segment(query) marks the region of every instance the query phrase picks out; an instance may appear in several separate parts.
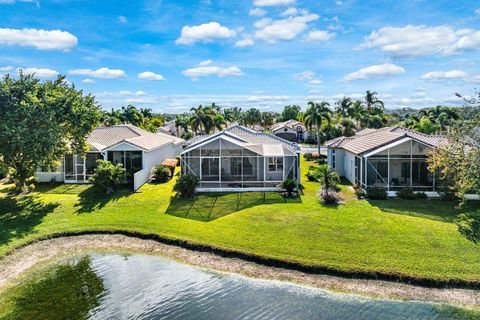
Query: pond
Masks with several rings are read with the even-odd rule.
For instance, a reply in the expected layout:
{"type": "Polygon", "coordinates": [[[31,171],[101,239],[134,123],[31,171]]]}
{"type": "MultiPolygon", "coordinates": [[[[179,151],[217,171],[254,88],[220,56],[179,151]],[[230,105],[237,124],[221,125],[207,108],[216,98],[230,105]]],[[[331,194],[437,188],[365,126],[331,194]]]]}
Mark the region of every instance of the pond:
{"type": "Polygon", "coordinates": [[[3,315],[8,319],[276,319],[458,319],[472,319],[479,315],[467,311],[443,305],[425,303],[376,300],[273,281],[256,280],[240,276],[214,272],[182,264],[162,257],[134,254],[130,255],[116,254],[87,254],[80,256],[65,258],[54,264],[31,273],[23,280],[8,290],[0,301],[5,305],[0,310],[0,319],[3,315]]]}

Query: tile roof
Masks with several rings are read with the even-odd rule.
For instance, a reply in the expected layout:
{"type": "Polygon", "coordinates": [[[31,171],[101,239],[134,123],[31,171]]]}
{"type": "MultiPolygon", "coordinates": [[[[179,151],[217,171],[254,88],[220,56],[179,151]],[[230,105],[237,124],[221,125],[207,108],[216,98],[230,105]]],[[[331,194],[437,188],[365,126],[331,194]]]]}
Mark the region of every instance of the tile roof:
{"type": "Polygon", "coordinates": [[[177,144],[182,143],[183,139],[171,136],[167,134],[161,133],[156,134],[128,124],[123,124],[121,125],[107,126],[99,127],[92,131],[87,140],[92,150],[96,151],[100,151],[113,146],[122,142],[127,142],[147,151],[150,151],[164,145],[172,143],[177,144]]]}
{"type": "Polygon", "coordinates": [[[447,142],[447,140],[444,136],[438,135],[428,135],[407,128],[395,126],[397,127],[387,127],[379,129],[366,129],[359,131],[354,137],[340,137],[330,140],[325,143],[326,146],[332,148],[341,148],[356,154],[361,154],[378,148],[405,137],[409,137],[424,143],[433,147],[438,147],[447,142]]]}
{"type": "Polygon", "coordinates": [[[276,123],[271,127],[271,131],[276,131],[278,130],[286,127],[296,131],[299,126],[301,127],[304,132],[306,129],[305,125],[301,122],[293,119],[283,122],[280,122],[276,123]]]}
{"type": "Polygon", "coordinates": [[[242,146],[260,154],[267,155],[273,153],[277,154],[293,155],[300,150],[298,145],[296,144],[271,134],[255,131],[255,130],[238,125],[232,125],[223,130],[212,135],[205,136],[198,136],[186,142],[187,148],[193,148],[197,145],[207,141],[211,138],[224,135],[229,139],[227,140],[234,139],[236,143],[242,146]]]}

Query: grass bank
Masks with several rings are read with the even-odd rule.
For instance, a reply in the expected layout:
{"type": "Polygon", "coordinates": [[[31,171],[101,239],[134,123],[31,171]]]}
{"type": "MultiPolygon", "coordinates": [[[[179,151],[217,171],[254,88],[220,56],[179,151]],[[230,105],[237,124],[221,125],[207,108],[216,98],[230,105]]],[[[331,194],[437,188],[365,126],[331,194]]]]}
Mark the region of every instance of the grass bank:
{"type": "MultiPolygon", "coordinates": [[[[461,211],[453,209],[455,204],[438,200],[408,201],[395,200],[375,201],[355,200],[347,186],[342,187],[347,199],[345,204],[335,207],[325,207],[318,203],[317,192],[320,185],[304,180],[305,190],[301,197],[287,200],[275,193],[256,193],[203,195],[191,200],[173,199],[172,182],[157,185],[147,184],[137,192],[124,190],[112,196],[106,196],[89,186],[79,185],[41,185],[33,195],[14,197],[8,195],[8,185],[0,188],[0,258],[17,247],[54,235],[97,232],[122,232],[146,235],[239,253],[268,260],[272,259],[306,267],[336,271],[343,273],[413,279],[430,282],[470,284],[476,286],[480,285],[480,247],[466,239],[459,231],[453,222],[461,211]]],[[[302,165],[304,174],[310,164],[303,161],[302,165]]]]}

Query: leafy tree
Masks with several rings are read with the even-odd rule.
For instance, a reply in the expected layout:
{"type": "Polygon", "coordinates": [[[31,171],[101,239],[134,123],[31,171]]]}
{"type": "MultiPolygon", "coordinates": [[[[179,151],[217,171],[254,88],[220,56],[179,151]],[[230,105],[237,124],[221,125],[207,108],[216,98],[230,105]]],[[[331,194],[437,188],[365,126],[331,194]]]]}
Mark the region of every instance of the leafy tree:
{"type": "Polygon", "coordinates": [[[463,122],[461,126],[452,127],[447,135],[448,142],[433,151],[428,159],[429,163],[429,167],[432,172],[439,172],[442,178],[450,182],[450,187],[461,200],[462,207],[466,203],[465,194],[471,192],[480,193],[480,118],[479,114],[480,108],[480,93],[478,93],[478,98],[467,100],[466,112],[473,110],[473,118],[463,122]]]}
{"type": "Polygon", "coordinates": [[[97,166],[94,171],[94,173],[90,179],[92,183],[109,194],[117,190],[119,186],[125,182],[125,170],[121,164],[114,164],[109,161],[101,160],[97,160],[97,166]]]}
{"type": "Polygon", "coordinates": [[[281,119],[283,121],[292,120],[297,120],[298,118],[298,114],[299,114],[301,109],[300,106],[296,105],[288,105],[286,106],[285,106],[283,112],[282,110],[281,119]]]}
{"type": "Polygon", "coordinates": [[[413,125],[413,129],[426,134],[432,134],[440,130],[441,126],[434,123],[427,116],[423,116],[418,122],[413,125]]]}
{"type": "Polygon", "coordinates": [[[15,80],[7,75],[0,82],[0,153],[6,166],[12,168],[12,177],[17,191],[28,191],[27,181],[32,177],[37,168],[50,166],[56,163],[67,153],[72,153],[83,154],[87,149],[86,136],[98,125],[100,118],[100,109],[91,95],[85,96],[82,91],[76,90],[74,86],[68,84],[63,76],[58,77],[55,81],[40,82],[31,75],[20,74],[19,78],[15,80]]]}
{"type": "Polygon", "coordinates": [[[268,128],[272,126],[275,122],[277,116],[276,113],[267,111],[268,112],[262,112],[261,115],[261,125],[266,128],[268,128]]]}
{"type": "Polygon", "coordinates": [[[318,150],[318,154],[320,154],[321,134],[322,124],[324,120],[330,122],[331,117],[332,113],[328,107],[329,103],[325,102],[317,103],[309,102],[308,107],[305,113],[304,118],[305,124],[307,128],[316,130],[318,150]]]}
{"type": "Polygon", "coordinates": [[[243,121],[245,125],[249,126],[253,126],[261,123],[261,113],[258,109],[254,108],[250,108],[250,109],[246,111],[243,115],[243,121]]]}

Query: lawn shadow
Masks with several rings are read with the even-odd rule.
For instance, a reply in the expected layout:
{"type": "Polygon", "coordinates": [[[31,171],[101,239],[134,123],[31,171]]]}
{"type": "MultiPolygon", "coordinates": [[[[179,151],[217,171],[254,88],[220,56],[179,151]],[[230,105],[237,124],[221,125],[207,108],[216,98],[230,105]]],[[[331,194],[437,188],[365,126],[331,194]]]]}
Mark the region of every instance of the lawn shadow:
{"type": "Polygon", "coordinates": [[[468,212],[460,215],[459,219],[457,221],[456,220],[459,232],[469,240],[477,244],[480,242],[480,211],[471,211],[473,212],[468,212]]]}
{"type": "Polygon", "coordinates": [[[437,199],[413,200],[404,200],[395,198],[391,198],[386,200],[367,200],[371,205],[376,207],[385,212],[396,214],[406,215],[446,222],[455,222],[461,214],[480,209],[480,202],[471,201],[467,207],[460,209],[456,208],[457,204],[456,202],[437,199]]]}
{"type": "Polygon", "coordinates": [[[281,193],[275,192],[250,192],[246,193],[207,193],[198,195],[192,198],[185,199],[177,197],[172,197],[168,208],[165,213],[173,216],[206,222],[212,221],[241,210],[261,205],[283,203],[302,203],[301,197],[297,197],[289,198],[283,197],[281,193]]]}
{"type": "Polygon", "coordinates": [[[60,204],[56,203],[44,203],[33,195],[21,195],[17,196],[7,196],[0,199],[0,245],[6,244],[13,238],[20,238],[29,233],[40,223],[46,215],[53,212],[55,208],[60,204]]]}
{"type": "Polygon", "coordinates": [[[94,211],[99,210],[109,203],[117,201],[122,198],[128,197],[135,192],[127,188],[123,188],[114,192],[110,194],[107,194],[102,190],[94,186],[90,186],[79,193],[78,192],[79,200],[75,205],[78,214],[86,213],[90,213],[94,211]]]}

